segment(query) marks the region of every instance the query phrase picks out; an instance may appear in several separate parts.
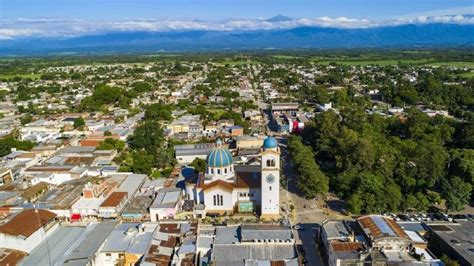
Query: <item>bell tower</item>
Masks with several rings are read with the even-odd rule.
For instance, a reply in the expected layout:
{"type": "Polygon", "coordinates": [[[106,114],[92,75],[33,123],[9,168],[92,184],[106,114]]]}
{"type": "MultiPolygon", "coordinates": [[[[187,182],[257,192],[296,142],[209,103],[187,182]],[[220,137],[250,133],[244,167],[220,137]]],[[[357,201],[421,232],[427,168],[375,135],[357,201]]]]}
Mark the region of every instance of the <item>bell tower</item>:
{"type": "Polygon", "coordinates": [[[280,204],[279,206],[280,174],[280,150],[278,146],[278,141],[273,137],[267,137],[264,141],[261,156],[261,218],[266,219],[279,219],[279,213],[280,204]]]}

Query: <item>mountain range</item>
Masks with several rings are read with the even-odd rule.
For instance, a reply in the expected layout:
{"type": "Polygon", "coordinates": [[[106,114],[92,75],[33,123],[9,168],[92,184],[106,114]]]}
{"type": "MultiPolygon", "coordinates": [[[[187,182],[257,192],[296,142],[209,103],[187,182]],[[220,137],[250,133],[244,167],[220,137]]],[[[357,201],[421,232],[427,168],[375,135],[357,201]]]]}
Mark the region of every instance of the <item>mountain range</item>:
{"type": "MultiPolygon", "coordinates": [[[[218,50],[277,49],[324,48],[405,47],[449,47],[474,46],[474,24],[425,23],[427,24],[410,24],[353,29],[310,26],[285,29],[218,31],[214,30],[183,30],[158,32],[154,31],[120,31],[74,37],[34,37],[0,41],[0,55],[39,55],[59,53],[132,53],[166,51],[201,51],[218,50]]],[[[268,19],[283,21],[291,18],[280,16],[268,19]]]]}

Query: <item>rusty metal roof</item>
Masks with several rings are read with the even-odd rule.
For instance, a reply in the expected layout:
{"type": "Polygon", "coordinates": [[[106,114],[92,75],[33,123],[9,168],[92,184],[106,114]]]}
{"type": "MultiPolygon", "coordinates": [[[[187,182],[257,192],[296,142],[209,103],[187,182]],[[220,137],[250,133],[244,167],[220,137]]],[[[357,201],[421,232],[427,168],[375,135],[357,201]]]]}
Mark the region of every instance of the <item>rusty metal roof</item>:
{"type": "Polygon", "coordinates": [[[16,236],[21,236],[28,237],[38,230],[40,228],[48,223],[56,217],[55,213],[45,210],[40,209],[36,210],[34,209],[27,209],[14,216],[11,220],[4,224],[0,226],[0,233],[16,236]]]}
{"type": "Polygon", "coordinates": [[[102,207],[114,207],[118,206],[123,199],[128,196],[128,192],[114,192],[99,206],[102,207]]]}
{"type": "Polygon", "coordinates": [[[398,224],[394,220],[387,217],[376,215],[369,215],[367,216],[359,217],[358,221],[364,231],[366,231],[369,236],[376,238],[389,236],[394,237],[401,237],[408,238],[408,236],[398,224]]]}

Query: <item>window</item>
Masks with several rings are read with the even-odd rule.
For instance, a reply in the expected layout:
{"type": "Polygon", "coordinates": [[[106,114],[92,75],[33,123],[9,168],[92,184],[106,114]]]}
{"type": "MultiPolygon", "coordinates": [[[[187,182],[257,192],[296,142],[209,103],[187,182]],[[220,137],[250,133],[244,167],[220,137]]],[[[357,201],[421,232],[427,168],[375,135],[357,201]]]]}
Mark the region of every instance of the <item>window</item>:
{"type": "Polygon", "coordinates": [[[217,206],[216,201],[216,194],[215,196],[214,194],[213,199],[214,206],[217,206]]]}
{"type": "Polygon", "coordinates": [[[214,174],[214,170],[212,168],[211,170],[211,174],[214,174]]]}
{"type": "Polygon", "coordinates": [[[219,168],[217,171],[217,174],[221,174],[221,172],[219,168]]]}
{"type": "Polygon", "coordinates": [[[272,187],[270,185],[269,187],[269,191],[272,191],[272,187]]]}
{"type": "Polygon", "coordinates": [[[220,199],[221,207],[223,204],[223,197],[224,196],[220,195],[220,199]]]}
{"type": "Polygon", "coordinates": [[[227,168],[225,168],[224,171],[225,174],[227,174],[227,168]]]}
{"type": "Polygon", "coordinates": [[[268,159],[266,163],[267,167],[271,167],[275,166],[275,160],[273,159],[268,159]]]}

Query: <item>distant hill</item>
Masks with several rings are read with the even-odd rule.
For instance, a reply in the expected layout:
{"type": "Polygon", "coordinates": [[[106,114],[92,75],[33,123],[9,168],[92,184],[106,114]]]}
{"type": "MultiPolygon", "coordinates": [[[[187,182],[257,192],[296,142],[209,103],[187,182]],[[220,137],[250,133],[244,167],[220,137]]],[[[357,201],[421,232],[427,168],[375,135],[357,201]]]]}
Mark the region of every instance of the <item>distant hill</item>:
{"type": "Polygon", "coordinates": [[[272,22],[282,22],[295,20],[293,18],[282,15],[276,15],[276,16],[266,19],[263,21],[272,22]]]}
{"type": "MultiPolygon", "coordinates": [[[[474,46],[474,25],[446,24],[406,24],[408,25],[378,27],[362,29],[349,29],[314,27],[300,27],[289,29],[259,30],[253,31],[208,31],[202,30],[155,32],[118,32],[69,38],[38,38],[7,40],[0,41],[0,55],[16,55],[62,53],[97,53],[112,52],[116,53],[133,52],[176,51],[193,51],[230,49],[307,48],[351,48],[374,47],[435,47],[474,46]]],[[[280,20],[292,19],[284,16],[277,16],[269,19],[280,20]]]]}

